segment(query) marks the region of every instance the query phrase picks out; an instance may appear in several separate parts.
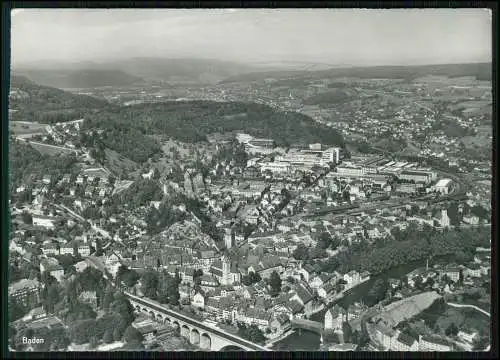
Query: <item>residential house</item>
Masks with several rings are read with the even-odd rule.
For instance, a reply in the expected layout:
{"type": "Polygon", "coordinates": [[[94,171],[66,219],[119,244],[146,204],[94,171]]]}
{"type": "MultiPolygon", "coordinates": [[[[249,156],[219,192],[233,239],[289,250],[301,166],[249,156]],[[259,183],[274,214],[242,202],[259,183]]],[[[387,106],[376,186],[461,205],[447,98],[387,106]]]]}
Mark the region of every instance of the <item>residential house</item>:
{"type": "Polygon", "coordinates": [[[194,269],[190,267],[183,267],[185,268],[181,268],[180,275],[182,277],[182,281],[186,283],[193,284],[194,282],[194,276],[193,278],[194,273],[194,269]]]}
{"type": "Polygon", "coordinates": [[[427,336],[420,336],[419,341],[419,351],[436,351],[445,352],[452,351],[453,347],[451,343],[445,340],[440,339],[427,336]]]}
{"type": "Polygon", "coordinates": [[[401,285],[401,280],[399,279],[389,278],[388,280],[388,284],[390,288],[394,290],[395,289],[399,288],[401,285]]]}
{"type": "Polygon", "coordinates": [[[296,316],[300,313],[301,313],[304,308],[304,306],[297,300],[292,297],[289,302],[285,305],[288,309],[288,313],[291,314],[290,317],[290,319],[296,316]]]}
{"type": "Polygon", "coordinates": [[[41,249],[43,254],[46,255],[59,255],[60,253],[58,244],[50,243],[47,244],[43,244],[41,249]]]}
{"type": "Polygon", "coordinates": [[[142,326],[137,328],[137,329],[141,334],[146,341],[150,341],[154,339],[157,332],[157,330],[154,326],[150,324],[151,325],[142,326]]]}
{"type": "Polygon", "coordinates": [[[57,219],[57,218],[52,216],[38,215],[34,215],[32,216],[33,226],[40,226],[44,227],[48,229],[53,229],[55,228],[55,224],[54,224],[57,219]]]}
{"type": "Polygon", "coordinates": [[[36,320],[41,319],[47,317],[47,313],[46,312],[43,308],[43,306],[41,306],[36,308],[35,308],[28,312],[28,314],[22,319],[25,320],[36,320]]]}
{"type": "Polygon", "coordinates": [[[65,244],[60,247],[60,254],[63,255],[73,255],[74,253],[74,247],[72,243],[73,242],[70,242],[65,244]]]}
{"type": "Polygon", "coordinates": [[[295,293],[291,298],[290,300],[295,300],[299,302],[304,308],[304,312],[307,314],[311,313],[313,309],[313,300],[314,298],[312,292],[307,286],[307,285],[299,283],[295,287],[295,293]]]}
{"type": "Polygon", "coordinates": [[[279,334],[283,333],[287,331],[291,328],[291,323],[289,318],[286,314],[280,313],[275,316],[272,320],[270,324],[270,327],[273,332],[279,334]]]}
{"type": "Polygon", "coordinates": [[[46,272],[47,272],[52,276],[58,281],[60,282],[62,279],[64,275],[64,271],[63,267],[59,264],[57,260],[53,258],[46,258],[48,259],[43,259],[40,263],[40,270],[42,274],[46,272]]]}
{"type": "Polygon", "coordinates": [[[118,270],[121,265],[121,259],[115,252],[111,252],[105,259],[105,263],[104,261],[105,268],[111,273],[111,275],[115,276],[118,271],[118,270]]]}
{"type": "Polygon", "coordinates": [[[201,288],[206,291],[211,290],[209,289],[217,287],[220,285],[219,284],[216,278],[210,275],[205,274],[200,277],[201,284],[200,282],[200,284],[201,288]]]}
{"type": "Polygon", "coordinates": [[[97,308],[97,298],[96,291],[84,291],[79,295],[78,299],[84,303],[88,304],[89,305],[93,308],[97,308]]]}
{"type": "Polygon", "coordinates": [[[334,297],[336,289],[335,288],[335,284],[329,282],[325,285],[318,288],[317,289],[318,296],[319,296],[324,299],[329,299],[334,297]]]}
{"type": "Polygon", "coordinates": [[[324,326],[325,330],[328,330],[341,331],[344,317],[345,310],[341,307],[338,305],[336,305],[326,311],[325,315],[324,326]]]}
{"type": "Polygon", "coordinates": [[[237,291],[238,295],[239,295],[246,299],[251,299],[255,298],[256,294],[256,293],[255,289],[251,286],[243,286],[237,291]]]}
{"type": "Polygon", "coordinates": [[[192,306],[202,309],[204,309],[205,305],[205,297],[202,293],[198,292],[196,292],[196,293],[193,297],[191,303],[192,306]]]}
{"type": "Polygon", "coordinates": [[[343,279],[347,282],[346,287],[349,288],[355,286],[360,283],[361,279],[360,273],[355,270],[353,270],[349,272],[345,274],[344,273],[343,279]]]}
{"type": "Polygon", "coordinates": [[[457,266],[452,265],[448,266],[443,270],[442,274],[447,276],[450,280],[454,282],[458,282],[460,278],[460,273],[461,269],[457,266]]]}
{"type": "Polygon", "coordinates": [[[458,332],[457,336],[461,339],[469,343],[471,345],[478,336],[478,333],[476,332],[470,332],[463,330],[462,330],[458,332]]]}
{"type": "Polygon", "coordinates": [[[89,197],[93,197],[92,196],[95,190],[95,187],[93,186],[87,186],[85,190],[85,196],[89,197]]]}
{"type": "Polygon", "coordinates": [[[392,341],[391,346],[391,350],[398,351],[418,351],[419,347],[419,344],[417,340],[411,336],[402,332],[400,332],[398,336],[393,338],[392,341]]]}
{"type": "Polygon", "coordinates": [[[397,332],[391,328],[382,324],[380,321],[379,323],[375,324],[374,329],[374,336],[377,341],[383,346],[385,350],[387,350],[391,349],[393,339],[397,332]]]}
{"type": "Polygon", "coordinates": [[[463,272],[464,272],[464,276],[469,277],[481,277],[482,273],[481,270],[481,266],[476,263],[471,263],[467,265],[463,272]]]}
{"type": "Polygon", "coordinates": [[[30,306],[36,304],[40,301],[40,297],[41,285],[36,279],[22,279],[18,281],[9,285],[8,290],[8,294],[9,298],[13,298],[22,303],[26,306],[30,306]]]}
{"type": "Polygon", "coordinates": [[[83,272],[89,265],[87,261],[85,260],[78,262],[74,265],[77,272],[83,272]]]}
{"type": "Polygon", "coordinates": [[[301,274],[306,282],[309,282],[315,274],[315,270],[311,265],[307,264],[303,266],[298,270],[299,275],[300,274],[301,274]]]}
{"type": "Polygon", "coordinates": [[[69,174],[64,174],[61,180],[64,183],[69,183],[71,179],[71,175],[69,174]]]}

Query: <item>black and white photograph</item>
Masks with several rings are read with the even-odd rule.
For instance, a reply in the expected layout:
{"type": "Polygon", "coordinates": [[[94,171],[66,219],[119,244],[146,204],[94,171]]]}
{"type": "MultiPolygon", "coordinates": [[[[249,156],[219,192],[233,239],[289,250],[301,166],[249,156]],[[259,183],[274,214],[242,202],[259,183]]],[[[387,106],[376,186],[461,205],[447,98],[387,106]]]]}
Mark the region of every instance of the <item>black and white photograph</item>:
{"type": "Polygon", "coordinates": [[[492,85],[492,10],[479,8],[367,9],[343,8],[205,8],[193,9],[17,8],[10,13],[10,80],[8,85],[8,233],[8,347],[10,352],[216,352],[233,351],[266,352],[489,352],[493,346],[491,284],[493,104],[492,85]]]}

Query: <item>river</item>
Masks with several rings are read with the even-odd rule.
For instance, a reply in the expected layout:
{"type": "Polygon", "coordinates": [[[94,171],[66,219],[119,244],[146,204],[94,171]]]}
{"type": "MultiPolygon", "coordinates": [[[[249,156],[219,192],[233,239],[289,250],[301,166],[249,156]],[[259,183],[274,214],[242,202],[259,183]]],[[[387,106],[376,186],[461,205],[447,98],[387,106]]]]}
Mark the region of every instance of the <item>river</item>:
{"type": "MultiPolygon", "coordinates": [[[[327,309],[336,304],[344,307],[354,303],[363,299],[366,295],[373,284],[378,279],[382,279],[395,278],[399,279],[408,273],[420,267],[426,266],[426,260],[421,260],[392,268],[386,272],[373,276],[367,281],[347,291],[344,297],[334,302],[324,309],[310,317],[310,320],[324,323],[324,317],[327,309]]],[[[320,338],[319,334],[303,330],[301,335],[296,332],[274,344],[273,349],[278,350],[292,350],[317,351],[320,347],[320,338]]],[[[430,266],[445,259],[440,259],[429,263],[430,266]]]]}

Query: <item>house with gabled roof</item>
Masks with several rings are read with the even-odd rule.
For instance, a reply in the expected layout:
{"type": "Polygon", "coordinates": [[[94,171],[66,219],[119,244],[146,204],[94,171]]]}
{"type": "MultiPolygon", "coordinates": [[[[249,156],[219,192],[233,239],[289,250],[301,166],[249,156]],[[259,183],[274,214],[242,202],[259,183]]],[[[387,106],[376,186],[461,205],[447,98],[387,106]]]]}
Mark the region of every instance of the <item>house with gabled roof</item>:
{"type": "Polygon", "coordinates": [[[342,330],[342,326],[345,316],[345,309],[344,309],[338,305],[334,305],[332,308],[328,309],[326,313],[325,314],[324,326],[325,330],[329,330],[338,331],[342,330]]]}

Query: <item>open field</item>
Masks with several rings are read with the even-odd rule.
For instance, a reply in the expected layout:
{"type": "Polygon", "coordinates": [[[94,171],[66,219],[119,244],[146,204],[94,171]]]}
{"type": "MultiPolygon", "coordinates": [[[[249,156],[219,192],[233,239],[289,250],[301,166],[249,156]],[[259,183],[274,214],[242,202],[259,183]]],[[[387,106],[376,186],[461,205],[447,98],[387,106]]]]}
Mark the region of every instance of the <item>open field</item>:
{"type": "Polygon", "coordinates": [[[67,149],[51,145],[35,142],[29,142],[29,143],[32,147],[43,155],[48,155],[53,156],[57,154],[64,153],[68,154],[76,152],[74,150],[67,148],[67,149]]]}
{"type": "Polygon", "coordinates": [[[16,135],[29,135],[46,134],[46,124],[42,124],[34,122],[11,121],[9,123],[9,128],[10,132],[16,135]]]}
{"type": "Polygon", "coordinates": [[[105,149],[106,159],[106,165],[110,171],[117,174],[124,171],[129,172],[134,171],[137,167],[137,163],[127,158],[113,150],[107,148],[105,149]]]}

